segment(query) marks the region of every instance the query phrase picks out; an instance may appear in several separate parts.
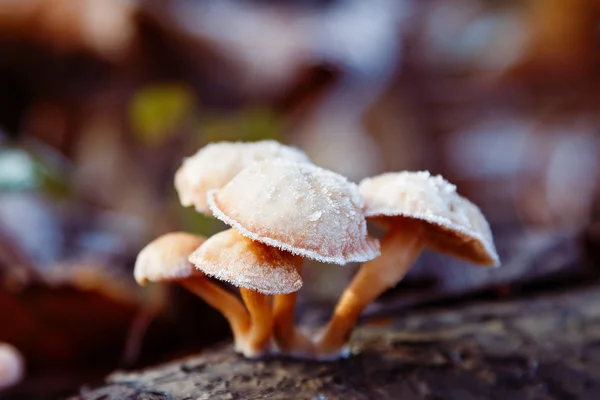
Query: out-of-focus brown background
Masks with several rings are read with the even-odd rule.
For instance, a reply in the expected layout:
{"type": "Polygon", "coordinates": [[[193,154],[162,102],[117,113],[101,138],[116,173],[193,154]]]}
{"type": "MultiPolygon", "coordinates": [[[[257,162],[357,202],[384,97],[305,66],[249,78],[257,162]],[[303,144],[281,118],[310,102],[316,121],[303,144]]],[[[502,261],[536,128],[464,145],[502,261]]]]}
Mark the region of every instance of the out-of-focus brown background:
{"type": "MultiPolygon", "coordinates": [[[[479,269],[439,254],[425,253],[405,280],[366,312],[379,317],[442,301],[518,295],[596,280],[600,263],[600,4],[595,0],[298,0],[289,2],[237,0],[155,1],[113,0],[0,0],[0,341],[13,344],[26,357],[27,374],[22,384],[8,392],[17,397],[56,398],[118,367],[141,366],[206,347],[229,336],[224,320],[199,300],[175,287],[137,287],[131,275],[136,254],[149,240],[168,231],[183,230],[210,235],[224,226],[179,205],[173,187],[173,174],[183,158],[210,141],[275,139],[301,148],[318,164],[357,180],[385,171],[427,169],[457,183],[460,192],[478,204],[490,221],[504,266],[494,271],[479,269]]],[[[343,267],[308,264],[298,314],[305,325],[316,326],[324,320],[356,266],[343,267]]]]}

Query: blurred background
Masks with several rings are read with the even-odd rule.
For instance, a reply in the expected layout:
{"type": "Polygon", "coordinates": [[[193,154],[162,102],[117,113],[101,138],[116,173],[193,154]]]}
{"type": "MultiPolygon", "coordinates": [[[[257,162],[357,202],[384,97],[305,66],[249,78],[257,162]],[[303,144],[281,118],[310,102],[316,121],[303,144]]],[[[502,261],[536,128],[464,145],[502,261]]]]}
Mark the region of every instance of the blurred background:
{"type": "MultiPolygon", "coordinates": [[[[407,278],[366,311],[365,321],[380,323],[410,307],[429,307],[443,301],[473,301],[482,297],[503,298],[591,283],[600,276],[600,2],[593,0],[292,0],[288,1],[248,0],[0,0],[0,341],[12,344],[25,360],[26,372],[19,385],[5,391],[7,397],[44,399],[64,396],[85,382],[94,382],[115,368],[138,367],[195,351],[230,337],[224,319],[199,300],[175,287],[134,285],[132,270],[137,252],[152,238],[177,229],[210,235],[224,226],[179,205],[173,186],[173,174],[183,159],[211,141],[275,139],[302,149],[318,164],[357,180],[386,171],[427,169],[457,184],[459,191],[481,207],[491,224],[504,267],[490,272],[435,253],[425,253],[407,278]]],[[[307,265],[298,314],[303,325],[314,328],[324,321],[356,266],[307,265]]]]}

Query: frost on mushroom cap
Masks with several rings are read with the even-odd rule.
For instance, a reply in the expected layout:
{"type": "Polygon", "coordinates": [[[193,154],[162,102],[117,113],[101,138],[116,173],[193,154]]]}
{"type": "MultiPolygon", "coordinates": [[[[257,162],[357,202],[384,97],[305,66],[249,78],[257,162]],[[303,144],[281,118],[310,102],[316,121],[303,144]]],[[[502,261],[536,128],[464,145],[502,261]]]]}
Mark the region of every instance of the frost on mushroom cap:
{"type": "Polygon", "coordinates": [[[272,140],[254,142],[220,142],[210,144],[202,148],[194,155],[185,159],[175,175],[175,184],[182,206],[189,206],[194,205],[199,212],[210,213],[206,200],[206,194],[209,190],[222,187],[244,168],[255,162],[268,159],[279,158],[300,162],[311,162],[307,155],[299,149],[284,145],[272,140]]]}
{"type": "Polygon", "coordinates": [[[25,372],[25,362],[21,354],[16,348],[9,344],[0,342],[0,390],[4,389],[17,384],[23,379],[25,372]]]}
{"type": "Polygon", "coordinates": [[[141,250],[137,257],[134,272],[134,277],[139,284],[143,285],[150,281],[151,282],[171,281],[188,277],[198,271],[188,262],[188,256],[206,240],[206,238],[183,232],[174,232],[163,235],[151,242],[141,250]]]}
{"type": "Polygon", "coordinates": [[[365,216],[381,220],[387,217],[403,217],[421,220],[427,223],[428,247],[459,257],[480,265],[498,265],[499,261],[489,224],[477,206],[458,194],[455,186],[440,176],[432,176],[428,171],[412,172],[405,171],[384,174],[371,178],[364,179],[359,186],[360,193],[364,196],[366,205],[365,216]]]}
{"type": "Polygon", "coordinates": [[[278,294],[295,292],[302,287],[302,279],[295,266],[293,255],[252,240],[242,235],[234,229],[229,229],[213,236],[189,256],[189,261],[206,274],[231,283],[234,285],[267,294],[278,294]]]}
{"type": "Polygon", "coordinates": [[[249,238],[309,258],[324,262],[342,264],[367,261],[379,255],[379,241],[367,236],[366,221],[363,214],[364,199],[360,196],[357,186],[342,176],[307,163],[298,163],[275,159],[253,164],[245,169],[221,189],[208,192],[209,205],[215,216],[236,229],[249,238]]]}

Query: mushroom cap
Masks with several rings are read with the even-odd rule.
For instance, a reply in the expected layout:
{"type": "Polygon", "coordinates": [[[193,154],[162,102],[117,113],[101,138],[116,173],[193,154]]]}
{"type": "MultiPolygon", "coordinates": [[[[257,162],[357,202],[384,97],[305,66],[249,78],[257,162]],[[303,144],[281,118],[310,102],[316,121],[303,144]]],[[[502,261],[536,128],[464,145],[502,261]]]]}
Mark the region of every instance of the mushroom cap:
{"type": "Polygon", "coordinates": [[[456,186],[450,183],[440,176],[432,176],[428,171],[412,172],[404,171],[383,174],[372,178],[364,179],[359,186],[360,193],[364,196],[366,204],[365,215],[378,221],[393,222],[389,217],[396,217],[416,219],[426,222],[427,247],[485,266],[496,266],[500,263],[494,244],[491,230],[487,221],[478,207],[457,193],[456,186]]]}
{"type": "Polygon", "coordinates": [[[220,142],[210,144],[202,148],[192,156],[185,159],[175,175],[175,187],[178,193],[180,201],[183,206],[189,206],[194,205],[198,212],[210,214],[206,199],[206,195],[209,190],[222,187],[244,168],[257,161],[276,158],[288,159],[298,162],[311,162],[307,155],[300,150],[293,147],[283,145],[273,140],[254,142],[220,142]]]}
{"type": "Polygon", "coordinates": [[[134,275],[135,279],[139,284],[143,285],[149,282],[155,282],[172,281],[185,278],[199,272],[189,263],[188,258],[191,253],[203,243],[206,239],[203,237],[183,232],[174,232],[163,235],[151,242],[142,249],[137,257],[134,270],[134,275]]]}
{"type": "Polygon", "coordinates": [[[360,195],[357,186],[340,175],[307,163],[297,163],[280,159],[272,159],[253,164],[242,171],[220,190],[210,191],[208,195],[209,205],[215,216],[249,238],[292,253],[323,262],[342,264],[367,261],[379,256],[379,242],[367,235],[366,221],[363,212],[364,200],[360,195]]]}
{"type": "Polygon", "coordinates": [[[17,349],[11,345],[6,343],[0,342],[0,391],[18,383],[22,380],[25,374],[25,362],[23,357],[17,349]]]}
{"type": "Polygon", "coordinates": [[[254,241],[242,235],[234,229],[229,229],[211,237],[189,256],[189,261],[204,273],[220,280],[226,281],[236,286],[267,294],[278,294],[295,292],[301,288],[303,281],[296,268],[293,255],[254,241]]]}

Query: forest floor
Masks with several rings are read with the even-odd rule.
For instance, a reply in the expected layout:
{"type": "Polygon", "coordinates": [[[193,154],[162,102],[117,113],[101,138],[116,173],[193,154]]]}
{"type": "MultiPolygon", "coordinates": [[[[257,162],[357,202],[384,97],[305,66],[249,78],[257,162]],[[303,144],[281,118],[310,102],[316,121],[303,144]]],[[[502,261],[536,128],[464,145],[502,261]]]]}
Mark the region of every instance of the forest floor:
{"type": "Polygon", "coordinates": [[[458,305],[443,309],[414,311],[393,317],[379,325],[367,324],[357,329],[352,339],[352,357],[331,363],[308,362],[278,358],[262,360],[247,360],[235,354],[230,344],[216,347],[199,354],[136,372],[117,372],[109,376],[103,385],[83,388],[73,399],[87,400],[158,399],[188,400],[195,399],[313,399],[318,400],[351,399],[454,400],[494,399],[500,400],[551,399],[600,400],[600,286],[588,287],[508,301],[480,302],[458,305]]]}

